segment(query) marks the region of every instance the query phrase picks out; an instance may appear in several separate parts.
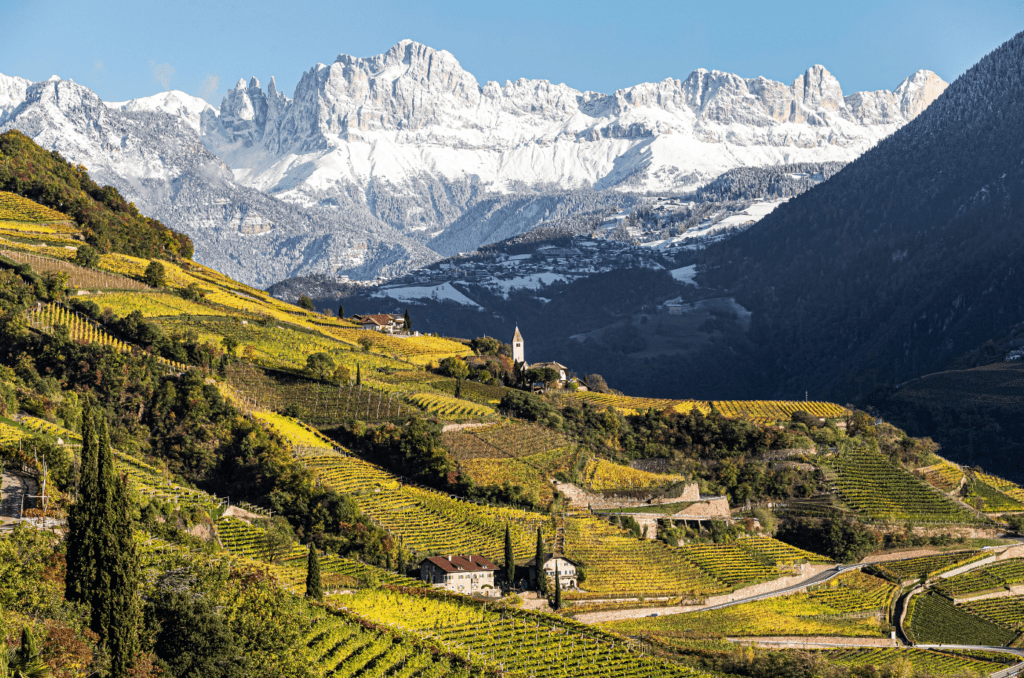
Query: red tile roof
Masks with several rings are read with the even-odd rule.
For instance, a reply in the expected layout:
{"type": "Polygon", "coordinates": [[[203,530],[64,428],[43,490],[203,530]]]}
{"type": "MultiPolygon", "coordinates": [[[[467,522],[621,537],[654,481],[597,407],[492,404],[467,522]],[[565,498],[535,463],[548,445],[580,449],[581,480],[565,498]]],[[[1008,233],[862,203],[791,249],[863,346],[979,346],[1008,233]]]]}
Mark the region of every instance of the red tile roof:
{"type": "Polygon", "coordinates": [[[479,555],[470,555],[466,556],[458,555],[440,556],[429,557],[420,563],[429,562],[446,572],[453,572],[464,571],[468,572],[481,571],[496,571],[500,568],[485,558],[479,555]]]}

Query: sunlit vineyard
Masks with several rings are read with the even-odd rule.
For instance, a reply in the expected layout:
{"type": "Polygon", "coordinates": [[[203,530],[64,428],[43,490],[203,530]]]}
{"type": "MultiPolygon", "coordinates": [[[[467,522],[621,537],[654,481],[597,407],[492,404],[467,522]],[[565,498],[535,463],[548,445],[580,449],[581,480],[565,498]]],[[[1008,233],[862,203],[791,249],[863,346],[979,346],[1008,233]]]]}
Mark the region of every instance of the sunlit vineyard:
{"type": "Polygon", "coordinates": [[[144,318],[165,317],[173,317],[181,315],[208,315],[216,313],[215,309],[208,305],[186,300],[177,294],[164,292],[152,292],[145,294],[138,294],[116,292],[101,294],[93,299],[101,309],[110,308],[117,316],[124,317],[137,310],[144,318]]]}
{"type": "Polygon", "coordinates": [[[457,597],[445,598],[366,589],[353,595],[332,597],[331,602],[378,623],[387,624],[439,641],[445,649],[486,665],[490,668],[520,676],[579,678],[605,676],[612,678],[700,675],[695,670],[654,658],[631,649],[626,639],[604,633],[597,629],[548,615],[492,611],[457,597]]]}
{"type": "Polygon", "coordinates": [[[18,427],[12,426],[4,422],[0,422],[0,445],[15,443],[29,436],[24,430],[18,427]]]}
{"type": "Polygon", "coordinates": [[[964,603],[959,606],[964,610],[987,620],[1011,631],[1024,631],[1024,596],[1012,596],[964,603]]]}
{"type": "Polygon", "coordinates": [[[863,450],[852,450],[822,461],[823,466],[830,476],[841,499],[864,519],[891,522],[954,523],[973,523],[981,520],[967,509],[901,467],[895,465],[878,452],[863,450]]]}
{"type": "Polygon", "coordinates": [[[408,401],[427,412],[444,419],[455,420],[474,418],[485,418],[495,414],[494,410],[486,406],[447,396],[431,394],[416,394],[408,397],[408,401]]]}
{"type": "Polygon", "coordinates": [[[1017,558],[984,566],[941,581],[935,585],[935,589],[946,596],[952,598],[965,596],[1003,589],[1009,586],[1024,583],[1024,558],[1017,558]]]}
{"type": "Polygon", "coordinates": [[[566,397],[587,402],[602,408],[613,407],[624,414],[631,415],[639,414],[649,410],[660,411],[669,409],[682,413],[687,413],[695,409],[705,414],[710,412],[710,405],[705,401],[670,399],[658,399],[635,397],[586,391],[579,391],[565,395],[566,397]]]}
{"type": "MultiPolygon", "coordinates": [[[[51,272],[63,272],[68,274],[68,281],[72,286],[82,289],[116,289],[145,290],[149,289],[145,284],[135,280],[94,269],[79,266],[69,262],[24,252],[8,250],[0,250],[1,254],[17,262],[29,264],[33,270],[40,273],[51,272]]],[[[131,295],[137,299],[140,295],[131,295]]]]}
{"type": "MultiPolygon", "coordinates": [[[[43,332],[52,333],[58,325],[68,328],[70,340],[110,347],[119,352],[131,352],[135,347],[110,335],[96,323],[60,305],[52,303],[44,306],[30,307],[26,313],[30,327],[43,332]]],[[[173,370],[180,372],[188,370],[188,366],[160,357],[156,357],[160,363],[173,370]]]]}
{"type": "Polygon", "coordinates": [[[916,579],[922,576],[929,577],[948,571],[983,558],[986,554],[976,551],[959,551],[949,553],[932,555],[896,561],[874,564],[873,568],[894,581],[907,581],[916,579]]]}
{"type": "Polygon", "coordinates": [[[457,356],[461,357],[473,355],[473,351],[466,345],[449,339],[425,336],[402,337],[392,336],[384,333],[344,327],[323,327],[322,332],[356,346],[361,338],[371,342],[373,351],[405,360],[413,364],[422,366],[437,362],[446,357],[457,356]]]}
{"type": "Polygon", "coordinates": [[[842,419],[849,416],[850,412],[845,408],[832,403],[808,401],[713,401],[713,406],[724,416],[731,418],[747,417],[764,422],[775,421],[788,421],[796,411],[803,411],[816,417],[842,419]]]}
{"type": "Polygon", "coordinates": [[[587,576],[584,589],[594,597],[652,595],[702,596],[726,591],[728,587],[695,564],[683,550],[671,547],[660,541],[639,540],[599,520],[592,518],[566,519],[564,551],[566,555],[583,566],[587,576]],[[631,572],[628,577],[623,577],[622,572],[631,572]]]}
{"type": "Polygon", "coordinates": [[[1024,504],[1000,491],[976,477],[971,484],[971,490],[967,500],[986,513],[1018,512],[1024,510],[1024,504]]]}
{"type": "Polygon", "coordinates": [[[852,648],[829,651],[823,654],[830,663],[851,667],[872,666],[880,668],[908,661],[916,671],[935,676],[961,675],[968,671],[972,674],[988,675],[1005,668],[1005,664],[982,660],[949,651],[941,651],[913,648],[852,648]]]}
{"type": "Polygon", "coordinates": [[[33,223],[66,222],[72,221],[68,216],[14,193],[0,191],[0,221],[29,222],[33,223]]]}
{"type": "Polygon", "coordinates": [[[926,481],[933,486],[942,491],[948,493],[959,487],[963,479],[964,475],[963,471],[957,466],[948,462],[944,461],[934,466],[919,470],[926,481]]]}
{"type": "Polygon", "coordinates": [[[651,473],[597,458],[592,458],[587,463],[583,472],[584,484],[594,490],[601,491],[665,488],[685,480],[683,476],[668,474],[651,473]]]}
{"type": "Polygon", "coordinates": [[[684,635],[785,636],[841,635],[851,637],[883,637],[887,596],[878,596],[879,587],[874,583],[847,576],[839,578],[837,583],[814,591],[756,601],[726,608],[671,615],[654,619],[642,619],[606,624],[610,629],[629,635],[645,634],[671,642],[672,638],[684,635]]]}
{"type": "Polygon", "coordinates": [[[35,433],[61,439],[66,442],[76,441],[81,442],[80,435],[54,423],[28,415],[20,415],[17,420],[22,426],[35,433]]]}
{"type": "Polygon", "coordinates": [[[338,446],[333,442],[311,427],[296,419],[270,412],[252,411],[251,415],[261,421],[284,438],[293,448],[333,449],[338,446]]]}
{"type": "Polygon", "coordinates": [[[123,453],[115,451],[115,460],[118,471],[125,474],[138,492],[147,497],[171,504],[178,509],[189,506],[210,510],[220,506],[222,502],[217,498],[199,490],[180,485],[172,481],[167,474],[142,461],[123,453]]]}
{"type": "Polygon", "coordinates": [[[1019,502],[1024,502],[1024,488],[1004,479],[981,472],[974,471],[976,477],[987,484],[1011,498],[1019,502]]]}
{"type": "Polygon", "coordinates": [[[519,487],[536,501],[545,504],[554,499],[554,489],[549,481],[557,473],[568,469],[572,466],[580,452],[576,447],[555,448],[555,449],[524,457],[485,457],[465,460],[459,463],[459,469],[468,476],[478,485],[482,486],[510,484],[514,487],[519,487]]]}
{"type": "Polygon", "coordinates": [[[323,486],[342,492],[352,493],[363,512],[395,537],[401,537],[406,546],[420,553],[478,553],[490,558],[502,557],[505,525],[511,528],[516,557],[527,557],[531,554],[537,526],[549,530],[550,522],[541,514],[508,508],[482,506],[434,491],[401,484],[399,478],[358,458],[335,455],[303,457],[302,462],[313,471],[323,486]]]}

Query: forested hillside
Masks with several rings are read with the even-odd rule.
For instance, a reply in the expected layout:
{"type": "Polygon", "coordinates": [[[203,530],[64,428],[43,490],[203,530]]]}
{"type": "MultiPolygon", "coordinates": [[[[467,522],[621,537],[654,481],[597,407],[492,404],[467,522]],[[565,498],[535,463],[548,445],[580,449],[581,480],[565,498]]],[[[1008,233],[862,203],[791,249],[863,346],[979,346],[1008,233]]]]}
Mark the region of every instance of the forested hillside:
{"type": "Polygon", "coordinates": [[[923,114],[821,185],[777,209],[756,228],[707,250],[700,283],[736,292],[738,301],[754,313],[751,338],[764,348],[763,386],[778,393],[806,385],[845,400],[865,396],[876,388],[936,370],[955,357],[1001,335],[1024,317],[1024,233],[1019,224],[1024,207],[1022,151],[1024,144],[1024,114],[1017,104],[1024,95],[1024,34],[1019,34],[980,61],[947,89],[923,114]]]}
{"type": "MultiPolygon", "coordinates": [[[[86,240],[102,252],[116,252],[143,257],[155,257],[165,259],[192,258],[193,244],[188,236],[171,230],[156,220],[144,216],[112,186],[101,187],[92,180],[84,167],[71,165],[56,152],[47,152],[16,129],[0,135],[0,190],[12,192],[64,213],[79,225],[86,240]]],[[[0,212],[0,220],[7,218],[0,212]]]]}

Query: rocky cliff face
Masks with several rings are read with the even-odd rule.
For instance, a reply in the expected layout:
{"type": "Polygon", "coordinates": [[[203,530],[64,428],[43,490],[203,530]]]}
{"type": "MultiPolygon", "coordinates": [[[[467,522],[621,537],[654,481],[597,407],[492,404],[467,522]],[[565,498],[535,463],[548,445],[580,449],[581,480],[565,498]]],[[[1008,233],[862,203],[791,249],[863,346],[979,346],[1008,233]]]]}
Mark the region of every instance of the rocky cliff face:
{"type": "Polygon", "coordinates": [[[921,112],[946,86],[935,74],[920,70],[893,90],[845,95],[836,79],[822,66],[812,67],[790,84],[700,69],[679,80],[645,83],[611,93],[584,92],[538,79],[479,83],[450,53],[406,40],[376,57],[339,56],[331,65],[318,64],[302,75],[292,99],[279,92],[272,77],[265,91],[258,79],[240,80],[216,108],[181,91],[115,104],[105,104],[86,88],[57,79],[37,84],[0,75],[0,124],[18,128],[117,185],[130,199],[194,238],[200,258],[256,285],[274,281],[298,271],[372,277],[430,260],[435,252],[460,252],[543,225],[553,213],[563,219],[582,208],[648,192],[689,192],[735,167],[850,161],[921,112]],[[281,238],[300,249],[301,262],[284,261],[277,246],[256,246],[245,238],[281,238]],[[313,233],[334,238],[329,245],[313,247],[301,239],[313,233]],[[498,223],[493,216],[499,208],[514,215],[514,223],[498,223]]]}

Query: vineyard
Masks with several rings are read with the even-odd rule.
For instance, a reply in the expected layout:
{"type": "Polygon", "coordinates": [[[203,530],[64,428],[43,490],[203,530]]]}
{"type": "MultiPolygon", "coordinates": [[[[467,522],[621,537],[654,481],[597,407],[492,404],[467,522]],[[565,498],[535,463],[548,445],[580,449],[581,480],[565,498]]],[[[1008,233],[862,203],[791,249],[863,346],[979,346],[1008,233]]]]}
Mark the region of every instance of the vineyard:
{"type": "MultiPolygon", "coordinates": [[[[118,352],[130,353],[135,347],[110,335],[94,322],[62,306],[52,303],[45,306],[32,307],[26,312],[30,327],[43,332],[52,333],[58,325],[68,328],[70,340],[111,347],[118,352]]],[[[160,357],[156,357],[160,363],[178,372],[186,371],[188,366],[160,357]]]]}
{"type": "Polygon", "coordinates": [[[976,551],[961,551],[951,553],[932,555],[898,561],[876,564],[872,566],[882,575],[896,582],[904,582],[924,577],[928,578],[970,563],[985,557],[984,553],[976,551]]]}
{"type": "Polygon", "coordinates": [[[470,678],[470,672],[463,667],[453,665],[449,660],[436,658],[431,650],[419,646],[397,634],[383,630],[372,630],[357,622],[330,613],[318,621],[313,629],[305,638],[309,659],[316,664],[320,675],[327,677],[347,678],[357,676],[374,676],[378,678],[470,678]]]}
{"type": "Polygon", "coordinates": [[[974,615],[978,616],[1009,630],[1019,632],[1024,630],[1024,596],[1015,596],[983,600],[964,604],[959,607],[974,615]]]}
{"type": "Polygon", "coordinates": [[[584,479],[582,484],[596,491],[605,491],[665,488],[686,480],[683,476],[647,472],[618,464],[600,458],[592,458],[587,463],[583,472],[584,479]]]}
{"type": "Polygon", "coordinates": [[[847,576],[838,578],[839,583],[812,592],[767,599],[720,609],[671,615],[654,619],[642,619],[606,624],[610,629],[628,635],[650,635],[668,642],[681,636],[710,636],[715,635],[740,636],[792,636],[837,635],[852,637],[883,637],[886,597],[891,594],[874,582],[868,582],[847,576]]]}
{"type": "Polygon", "coordinates": [[[850,411],[843,407],[832,403],[808,401],[712,401],[714,408],[727,418],[749,418],[760,423],[765,423],[790,420],[795,412],[803,411],[815,417],[826,419],[844,419],[850,415],[850,411]]]}
{"type": "Polygon", "coordinates": [[[422,416],[422,411],[405,401],[400,394],[384,392],[373,388],[367,383],[357,386],[352,383],[344,385],[331,385],[313,381],[288,373],[266,370],[247,363],[234,363],[226,369],[227,382],[233,396],[243,409],[283,411],[290,406],[298,407],[303,421],[314,426],[331,426],[347,420],[379,421],[399,417],[422,416]]]}
{"type": "Polygon", "coordinates": [[[936,676],[957,675],[967,672],[988,675],[1005,668],[1005,664],[978,659],[965,655],[949,652],[912,648],[854,648],[830,651],[824,654],[830,663],[851,667],[870,666],[881,668],[901,662],[909,662],[916,671],[936,676]]]}
{"type": "Polygon", "coordinates": [[[442,395],[426,394],[417,394],[408,397],[408,401],[422,410],[446,420],[460,420],[474,418],[485,418],[495,415],[495,411],[491,408],[464,400],[442,395]]]}
{"type": "Polygon", "coordinates": [[[985,513],[1000,512],[1014,512],[1024,510],[1024,506],[1020,502],[979,479],[975,478],[971,485],[971,492],[967,500],[974,502],[979,499],[984,503],[979,505],[985,513]]]}
{"type": "MultiPolygon", "coordinates": [[[[67,273],[69,284],[80,289],[119,289],[144,291],[149,289],[147,285],[139,281],[94,269],[84,267],[65,261],[14,250],[0,250],[0,254],[14,261],[30,265],[34,271],[41,273],[52,272],[60,272],[67,273]]],[[[131,295],[136,299],[144,298],[138,295],[131,295]]]]}
{"type": "Polygon", "coordinates": [[[358,345],[360,339],[369,340],[375,352],[395,357],[419,366],[426,366],[432,363],[436,363],[447,357],[462,357],[474,355],[473,351],[466,345],[450,339],[428,336],[398,337],[380,333],[350,327],[323,327],[322,332],[352,345],[358,345]]]}
{"type": "Polygon", "coordinates": [[[169,503],[177,508],[192,507],[208,510],[216,509],[222,502],[215,497],[201,491],[179,485],[170,480],[167,474],[131,456],[115,450],[115,460],[118,470],[126,475],[138,492],[150,498],[169,503]]]}
{"type": "Polygon", "coordinates": [[[1024,502],[1024,488],[1021,487],[1009,481],[981,472],[975,471],[974,474],[978,479],[1018,502],[1024,502]]]}
{"type": "MultiPolygon", "coordinates": [[[[593,597],[606,596],[673,595],[695,597],[724,592],[728,587],[701,568],[680,549],[670,547],[662,542],[636,539],[602,521],[590,518],[566,520],[565,553],[567,557],[580,563],[587,573],[585,588],[593,597]],[[627,578],[622,572],[631,572],[627,578]]],[[[580,594],[570,593],[567,597],[576,597],[580,594]]]]}
{"type": "Polygon", "coordinates": [[[981,521],[972,512],[902,468],[895,465],[878,452],[863,450],[845,451],[822,462],[823,467],[831,472],[837,493],[846,504],[864,519],[887,522],[952,523],[973,523],[981,521]]]}
{"type": "Polygon", "coordinates": [[[337,447],[335,443],[299,420],[274,413],[269,412],[251,411],[251,415],[279,434],[283,438],[294,448],[298,448],[331,450],[337,447]]]}
{"type": "Polygon", "coordinates": [[[28,222],[35,224],[43,224],[55,222],[70,222],[70,217],[14,193],[0,191],[0,221],[28,222]]]}
{"type": "Polygon", "coordinates": [[[1005,588],[1012,585],[1024,583],[1024,559],[1018,558],[997,563],[976,569],[939,582],[935,585],[935,589],[947,597],[956,598],[1005,588]]]}
{"type": "Polygon", "coordinates": [[[314,472],[324,486],[341,492],[352,493],[362,512],[395,537],[400,537],[406,546],[422,554],[443,553],[477,553],[493,559],[502,557],[505,525],[511,529],[516,558],[525,558],[531,556],[537,527],[546,525],[544,515],[514,509],[485,507],[433,491],[401,484],[396,477],[368,463],[353,457],[326,455],[302,459],[303,463],[314,472]]]}
{"type": "Polygon", "coordinates": [[[137,311],[145,318],[164,317],[173,317],[181,315],[206,315],[212,312],[211,306],[187,300],[177,294],[165,292],[153,292],[145,294],[137,294],[116,292],[103,294],[95,298],[95,302],[102,309],[110,308],[116,315],[123,317],[137,311]]]}
{"type": "Polygon", "coordinates": [[[579,453],[579,449],[567,446],[525,457],[491,458],[480,458],[464,461],[459,464],[460,470],[471,478],[478,485],[484,486],[509,484],[514,487],[520,487],[537,502],[547,504],[554,499],[554,490],[549,480],[557,473],[572,467],[579,453]]]}
{"type": "Polygon", "coordinates": [[[957,466],[948,462],[945,461],[933,467],[926,469],[920,469],[926,482],[943,492],[949,493],[960,487],[964,474],[962,470],[957,466]]]}
{"type": "Polygon", "coordinates": [[[419,596],[390,591],[367,590],[351,595],[332,598],[331,602],[378,623],[391,625],[437,641],[446,649],[497,670],[520,676],[582,678],[588,677],[631,678],[700,675],[692,669],[662,661],[631,650],[626,639],[606,634],[590,627],[547,615],[492,611],[455,597],[419,596]]]}
{"type": "Polygon", "coordinates": [[[936,593],[926,593],[914,597],[909,604],[904,630],[912,641],[922,644],[947,644],[974,645],[996,647],[1005,645],[1013,640],[1017,634],[1009,630],[957,607],[948,599],[936,593]]]}
{"type": "Polygon", "coordinates": [[[835,578],[812,592],[814,599],[820,601],[840,613],[849,613],[869,611],[887,611],[899,589],[885,580],[859,571],[854,571],[835,578]]]}
{"type": "Polygon", "coordinates": [[[636,415],[651,410],[659,412],[668,409],[685,414],[695,409],[705,414],[710,413],[710,405],[705,401],[669,399],[654,399],[601,393],[589,391],[579,391],[567,395],[568,398],[584,401],[601,408],[612,407],[626,415],[636,415]]]}

